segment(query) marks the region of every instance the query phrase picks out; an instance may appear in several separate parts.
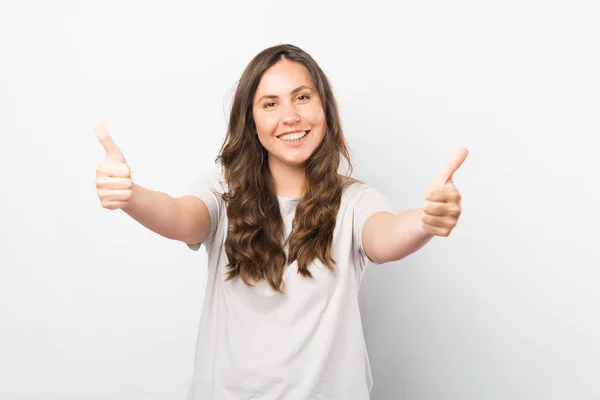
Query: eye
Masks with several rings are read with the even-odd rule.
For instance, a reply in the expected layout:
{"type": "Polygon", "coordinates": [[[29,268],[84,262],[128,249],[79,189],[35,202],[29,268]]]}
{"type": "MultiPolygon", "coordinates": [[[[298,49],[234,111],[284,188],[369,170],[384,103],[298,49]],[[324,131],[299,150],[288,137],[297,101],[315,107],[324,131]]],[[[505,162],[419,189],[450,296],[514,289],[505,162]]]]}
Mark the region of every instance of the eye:
{"type": "Polygon", "coordinates": [[[299,98],[297,99],[301,99],[303,96],[306,100],[310,99],[310,96],[308,95],[301,95],[297,97],[299,98]]]}
{"type": "Polygon", "coordinates": [[[269,103],[265,103],[263,107],[265,108],[269,108],[274,106],[275,103],[273,102],[267,102],[269,103]],[[272,106],[269,106],[270,105],[272,106]]]}

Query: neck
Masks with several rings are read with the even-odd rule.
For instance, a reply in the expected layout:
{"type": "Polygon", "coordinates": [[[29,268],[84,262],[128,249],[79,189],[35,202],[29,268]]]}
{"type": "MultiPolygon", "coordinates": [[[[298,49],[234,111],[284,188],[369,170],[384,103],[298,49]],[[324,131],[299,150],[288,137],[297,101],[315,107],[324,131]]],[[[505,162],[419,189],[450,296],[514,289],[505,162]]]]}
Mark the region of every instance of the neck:
{"type": "Polygon", "coordinates": [[[303,165],[297,166],[292,166],[284,164],[269,157],[269,166],[272,177],[273,177],[275,190],[277,196],[288,197],[302,197],[305,190],[305,169],[303,165]]]}

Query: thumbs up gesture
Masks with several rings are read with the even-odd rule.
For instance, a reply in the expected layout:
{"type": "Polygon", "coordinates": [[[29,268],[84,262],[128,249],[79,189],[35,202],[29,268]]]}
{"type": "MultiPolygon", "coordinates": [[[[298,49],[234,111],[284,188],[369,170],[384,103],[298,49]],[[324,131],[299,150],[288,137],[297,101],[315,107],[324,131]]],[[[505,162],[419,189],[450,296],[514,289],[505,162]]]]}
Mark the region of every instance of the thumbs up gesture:
{"type": "Polygon", "coordinates": [[[462,147],[452,158],[440,173],[433,186],[431,186],[427,192],[425,201],[421,207],[422,213],[421,212],[422,228],[432,235],[448,237],[456,225],[461,212],[461,195],[452,181],[453,175],[465,160],[468,154],[468,150],[462,147]]]}
{"type": "Polygon", "coordinates": [[[113,141],[109,133],[106,129],[103,124],[95,123],[94,130],[96,135],[106,152],[106,157],[102,163],[96,168],[96,186],[98,194],[102,207],[113,210],[124,208],[128,203],[131,197],[134,183],[131,177],[131,170],[126,161],[122,153],[113,141]]]}

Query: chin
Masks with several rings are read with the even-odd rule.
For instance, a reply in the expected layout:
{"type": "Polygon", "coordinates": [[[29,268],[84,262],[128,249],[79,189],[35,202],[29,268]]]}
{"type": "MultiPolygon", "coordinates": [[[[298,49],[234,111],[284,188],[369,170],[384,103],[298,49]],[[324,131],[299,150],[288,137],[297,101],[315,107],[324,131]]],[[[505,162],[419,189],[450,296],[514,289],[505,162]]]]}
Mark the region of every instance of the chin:
{"type": "Polygon", "coordinates": [[[296,167],[304,165],[308,159],[308,157],[291,157],[279,156],[276,158],[278,162],[278,163],[290,166],[296,167]]]}
{"type": "Polygon", "coordinates": [[[287,165],[296,167],[305,165],[306,161],[307,163],[308,158],[303,158],[305,159],[295,159],[291,160],[285,159],[284,158],[283,163],[287,165]]]}

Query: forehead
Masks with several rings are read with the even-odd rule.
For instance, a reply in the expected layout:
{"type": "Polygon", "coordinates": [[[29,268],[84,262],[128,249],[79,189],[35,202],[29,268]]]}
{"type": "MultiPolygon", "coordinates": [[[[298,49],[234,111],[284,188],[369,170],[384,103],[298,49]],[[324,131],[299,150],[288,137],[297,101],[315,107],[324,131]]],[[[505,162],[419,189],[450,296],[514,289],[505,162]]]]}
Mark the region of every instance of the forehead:
{"type": "Polygon", "coordinates": [[[255,96],[284,94],[290,92],[300,86],[304,85],[314,89],[314,85],[311,77],[306,67],[299,63],[287,60],[281,60],[266,70],[262,76],[256,91],[255,96]]]}

